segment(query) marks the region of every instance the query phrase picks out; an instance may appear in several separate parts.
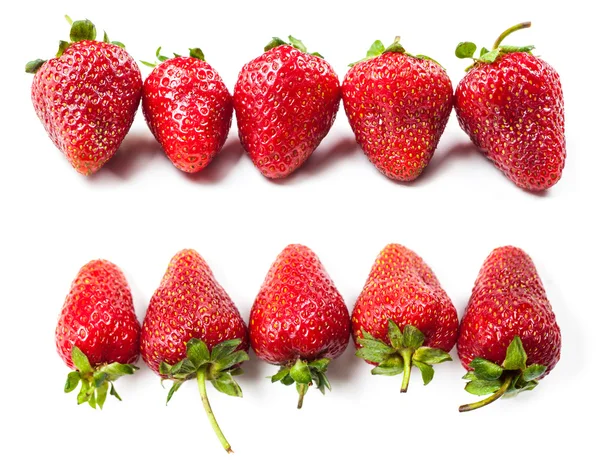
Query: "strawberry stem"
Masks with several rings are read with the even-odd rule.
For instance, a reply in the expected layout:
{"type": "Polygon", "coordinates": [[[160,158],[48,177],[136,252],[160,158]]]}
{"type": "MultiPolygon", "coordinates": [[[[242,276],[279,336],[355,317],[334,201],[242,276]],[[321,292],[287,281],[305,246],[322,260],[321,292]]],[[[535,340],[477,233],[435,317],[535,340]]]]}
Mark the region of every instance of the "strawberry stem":
{"type": "Polygon", "coordinates": [[[299,397],[297,407],[297,409],[301,409],[303,404],[304,395],[305,395],[308,389],[309,385],[307,384],[298,384],[298,389],[299,397]]]}
{"type": "Polygon", "coordinates": [[[531,22],[523,22],[509,28],[502,33],[500,35],[495,42],[492,48],[494,50],[498,48],[503,40],[509,35],[514,32],[525,28],[529,28],[531,26],[531,22]]]}
{"type": "Polygon", "coordinates": [[[406,393],[407,391],[410,379],[412,364],[412,359],[413,351],[410,349],[405,349],[400,352],[401,357],[402,355],[404,371],[403,372],[403,376],[401,388],[400,393],[406,393]]]}
{"type": "Polygon", "coordinates": [[[206,368],[202,368],[197,371],[197,383],[203,405],[206,413],[213,429],[224,449],[229,453],[233,453],[231,446],[222,432],[217,422],[209,402],[206,390],[206,368]]]}
{"type": "Polygon", "coordinates": [[[494,393],[488,397],[478,402],[463,405],[459,407],[459,412],[465,412],[474,410],[485,406],[495,401],[504,395],[510,386],[513,380],[513,375],[508,375],[504,380],[502,386],[494,393]]]}

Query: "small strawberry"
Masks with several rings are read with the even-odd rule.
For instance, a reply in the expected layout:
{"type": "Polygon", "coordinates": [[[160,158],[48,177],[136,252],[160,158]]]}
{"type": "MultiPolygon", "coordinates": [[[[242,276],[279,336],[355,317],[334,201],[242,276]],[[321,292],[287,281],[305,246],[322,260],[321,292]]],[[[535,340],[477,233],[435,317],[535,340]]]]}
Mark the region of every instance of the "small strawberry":
{"type": "Polygon", "coordinates": [[[35,74],[32,86],[32,101],[36,112],[53,142],[65,155],[73,167],[82,174],[89,175],[97,171],[114,155],[131,126],[140,100],[142,84],[140,70],[133,59],[119,42],[110,42],[105,32],[103,41],[96,41],[96,27],[88,20],[72,22],[70,37],[71,42],[61,41],[56,57],[46,61],[38,59],[27,64],[26,72],[35,74]]]}
{"type": "Polygon", "coordinates": [[[469,381],[464,389],[477,396],[493,394],[482,401],[460,407],[461,412],[477,409],[490,403],[505,395],[514,395],[522,391],[531,390],[537,386],[538,381],[552,370],[560,358],[561,334],[542,284],[531,258],[521,249],[509,246],[496,249],[489,255],[480,271],[460,327],[458,342],[458,354],[463,365],[469,372],[463,377],[469,381]]]}
{"type": "Polygon", "coordinates": [[[242,397],[242,390],[232,377],[243,372],[238,365],[249,358],[246,352],[248,348],[247,328],[232,300],[216,280],[209,266],[195,250],[181,250],[172,259],[158,289],[151,298],[143,325],[141,339],[141,355],[147,365],[163,379],[169,379],[174,382],[168,394],[167,403],[186,380],[196,379],[203,404],[211,425],[225,450],[231,454],[231,447],[222,432],[213,414],[206,392],[206,380],[210,381],[217,390],[228,395],[242,397]]]}
{"type": "Polygon", "coordinates": [[[65,300],[56,328],[55,337],[57,351],[65,363],[74,370],[69,373],[64,391],[68,393],[76,389],[81,381],[81,387],[77,398],[78,404],[88,402],[91,407],[102,409],[108,393],[121,400],[114,387],[113,382],[123,375],[133,374],[137,367],[130,365],[137,361],[139,353],[140,326],[136,318],[130,289],[124,275],[117,266],[107,260],[95,260],[89,262],[80,269],[65,300]]]}
{"type": "Polygon", "coordinates": [[[358,356],[377,366],[371,372],[375,375],[397,375],[404,372],[401,392],[406,392],[409,383],[412,364],[420,369],[425,386],[434,376],[433,364],[451,360],[449,352],[455,345],[458,333],[458,320],[456,311],[450,299],[427,264],[414,252],[398,244],[389,244],[378,255],[352,313],[352,329],[358,356]]]}
{"type": "Polygon", "coordinates": [[[304,395],[313,382],[324,395],[326,388],[331,389],[326,373],[330,361],[340,356],[347,346],[350,333],[349,313],[342,297],[316,255],[308,247],[300,245],[289,245],[277,256],[264,281],[251,310],[249,329],[252,348],[258,357],[272,364],[281,365],[280,370],[271,378],[272,382],[280,381],[287,386],[295,383],[299,395],[298,408],[302,407],[304,395]]]}
{"type": "Polygon", "coordinates": [[[455,97],[455,108],[460,125],[479,149],[511,180],[519,187],[532,191],[540,191],[550,188],[561,178],[566,156],[563,93],[558,73],[548,63],[530,53],[534,46],[517,47],[501,45],[504,38],[513,32],[531,26],[529,22],[519,24],[503,32],[496,41],[491,51],[483,47],[479,58],[473,58],[476,48],[475,44],[469,42],[459,43],[455,54],[460,58],[472,58],[474,62],[458,85],[455,97]]]}
{"type": "Polygon", "coordinates": [[[142,107],[147,124],[169,158],[176,167],[185,172],[192,173],[199,171],[206,167],[222,148],[229,132],[233,111],[233,99],[220,76],[204,59],[203,52],[198,48],[190,49],[189,57],[177,55],[170,59],[162,55],[159,48],[155,54],[159,64],[142,62],[148,66],[155,67],[144,83],[142,95],[142,107]]]}
{"type": "Polygon", "coordinates": [[[290,44],[276,37],[265,48],[265,53],[245,65],[239,75],[234,91],[234,103],[241,142],[252,160],[264,176],[272,179],[286,177],[305,162],[329,131],[334,121],[341,100],[339,80],[332,68],[318,53],[309,54],[301,41],[289,36],[290,44]]]}
{"type": "Polygon", "coordinates": [[[385,175],[393,180],[412,181],[420,175],[431,160],[452,110],[453,90],[451,82],[444,68],[431,58],[421,55],[414,56],[405,52],[398,38],[386,49],[380,40],[375,41],[369,50],[365,59],[351,65],[342,85],[342,94],[345,111],[357,141],[371,162],[385,175]]]}

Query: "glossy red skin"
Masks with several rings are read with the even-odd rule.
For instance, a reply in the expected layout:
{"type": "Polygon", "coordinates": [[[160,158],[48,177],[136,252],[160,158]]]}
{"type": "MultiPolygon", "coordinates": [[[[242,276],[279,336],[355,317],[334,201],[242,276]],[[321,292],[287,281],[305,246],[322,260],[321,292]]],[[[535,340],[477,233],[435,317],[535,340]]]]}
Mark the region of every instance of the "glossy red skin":
{"type": "Polygon", "coordinates": [[[186,344],[192,337],[202,340],[210,350],[217,344],[224,341],[238,338],[242,340],[237,350],[248,350],[247,328],[231,298],[216,280],[209,266],[196,251],[187,248],[177,253],[171,260],[160,285],[151,298],[142,328],[141,343],[142,358],[153,371],[160,375],[159,368],[161,361],[173,365],[186,357],[186,344]]]}
{"type": "Polygon", "coordinates": [[[146,79],[143,86],[142,107],[146,122],[168,157],[177,168],[188,173],[198,172],[208,165],[223,147],[231,125],[233,110],[233,98],[219,75],[207,62],[192,57],[177,57],[165,61],[157,66],[146,79]]]}
{"type": "Polygon", "coordinates": [[[390,345],[388,334],[388,320],[392,319],[402,331],[406,325],[411,325],[419,329],[425,336],[424,346],[436,348],[449,352],[456,343],[458,335],[458,320],[456,310],[447,294],[443,289],[430,267],[412,250],[397,244],[389,244],[379,254],[371,270],[366,283],[355,305],[352,315],[352,332],[356,347],[360,347],[356,340],[362,336],[363,330],[390,345]]]}
{"type": "Polygon", "coordinates": [[[453,89],[450,79],[443,68],[432,60],[414,58],[403,53],[389,52],[356,64],[348,71],[342,85],[342,93],[345,111],[357,141],[371,162],[385,175],[391,179],[401,181],[412,181],[421,174],[430,161],[446,126],[453,105],[453,89]]]}
{"type": "Polygon", "coordinates": [[[329,131],[335,119],[341,97],[339,79],[331,67],[324,59],[300,51],[290,46],[283,45],[272,49],[245,65],[239,75],[234,91],[234,103],[241,142],[251,159],[264,176],[273,179],[286,177],[305,162],[329,131]]]}
{"type": "Polygon", "coordinates": [[[561,177],[566,157],[566,146],[564,130],[564,106],[562,89],[558,73],[546,62],[529,53],[518,52],[504,55],[492,64],[477,63],[458,84],[455,97],[455,108],[460,125],[479,149],[515,184],[526,190],[539,191],[552,187],[561,177]]]}
{"type": "Polygon", "coordinates": [[[63,306],[55,332],[55,340],[58,353],[67,365],[74,369],[71,354],[73,346],[77,346],[87,357],[93,367],[116,362],[124,364],[136,362],[139,356],[140,327],[135,314],[131,292],[125,277],[117,266],[107,260],[93,260],[81,268],[72,284],[63,306]]]}
{"type": "Polygon", "coordinates": [[[308,361],[324,358],[334,359],[342,354],[348,344],[350,332],[350,324],[348,311],[343,299],[316,255],[308,247],[301,245],[288,245],[278,256],[269,271],[258,294],[251,311],[249,329],[251,346],[258,357],[272,364],[290,365],[299,358],[308,361]]]}
{"type": "Polygon", "coordinates": [[[463,365],[467,370],[471,361],[476,357],[481,357],[501,365],[505,358],[508,346],[517,334],[521,338],[527,357],[527,364],[540,364],[548,367],[545,375],[552,370],[560,358],[561,342],[561,333],[539,276],[531,258],[521,249],[509,246],[494,250],[485,261],[480,271],[460,327],[458,343],[458,354],[463,365]]]}
{"type": "Polygon", "coordinates": [[[36,73],[33,80],[31,97],[36,112],[53,142],[65,155],[73,167],[81,174],[88,175],[97,171],[114,155],[130,128],[140,101],[142,84],[141,74],[133,58],[121,47],[107,43],[87,40],[74,43],[58,58],[53,58],[45,62],[36,73]]]}

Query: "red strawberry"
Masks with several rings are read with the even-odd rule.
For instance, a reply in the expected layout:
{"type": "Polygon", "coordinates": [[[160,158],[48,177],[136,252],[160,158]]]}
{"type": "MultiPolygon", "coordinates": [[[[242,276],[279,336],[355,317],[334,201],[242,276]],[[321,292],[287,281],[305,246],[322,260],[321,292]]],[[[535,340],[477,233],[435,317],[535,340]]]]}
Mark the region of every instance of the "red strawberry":
{"type": "Polygon", "coordinates": [[[353,335],[358,351],[356,355],[377,366],[371,371],[375,375],[396,375],[404,372],[401,392],[406,392],[409,382],[412,364],[420,369],[425,386],[429,383],[435,374],[432,365],[452,359],[447,353],[455,346],[458,333],[457,313],[450,299],[427,264],[414,252],[398,244],[389,244],[378,255],[352,313],[352,325],[353,335]]]}
{"type": "Polygon", "coordinates": [[[343,82],[342,91],[345,111],[357,141],[369,159],[383,174],[394,180],[411,181],[419,176],[430,161],[446,126],[452,108],[453,90],[451,82],[443,67],[430,58],[420,55],[414,56],[405,52],[397,37],[392,45],[386,49],[380,40],[375,41],[367,53],[367,58],[352,65],[343,82]]]}
{"type": "MultiPolygon", "coordinates": [[[[458,85],[456,92],[455,106],[458,119],[463,130],[468,134],[475,145],[511,180],[525,190],[538,191],[550,188],[561,178],[566,156],[563,95],[558,73],[548,63],[530,53],[534,46],[517,47],[500,45],[506,36],[516,30],[529,27],[531,23],[523,23],[504,31],[496,41],[491,52],[483,47],[480,58],[473,58],[474,62],[458,85]]],[[[472,58],[476,48],[475,44],[467,42],[457,45],[456,54],[459,58],[472,58]]]]}
{"type": "Polygon", "coordinates": [[[231,124],[233,109],[233,100],[223,81],[216,71],[205,61],[202,51],[198,48],[190,49],[190,57],[177,56],[171,59],[161,55],[160,48],[155,53],[160,64],[143,63],[155,68],[145,80],[143,88],[142,101],[143,113],[150,129],[163,148],[166,154],[176,167],[185,172],[193,173],[204,169],[221,149],[227,137],[231,124]]]}
{"type": "Polygon", "coordinates": [[[542,284],[531,258],[521,249],[508,246],[496,249],[489,255],[480,271],[460,327],[458,342],[458,353],[463,366],[469,371],[465,377],[469,382],[466,386],[467,391],[476,395],[493,394],[486,399],[476,403],[460,407],[460,411],[467,411],[482,407],[505,395],[513,395],[521,391],[532,390],[539,380],[552,370],[560,358],[561,334],[542,284]]]}
{"type": "Polygon", "coordinates": [[[265,48],[265,53],[244,66],[240,74],[234,90],[234,103],[241,142],[255,164],[264,176],[271,178],[283,178],[290,174],[305,162],[329,131],[334,121],[341,97],[338,77],[328,63],[317,53],[309,54],[302,42],[290,36],[290,45],[275,37],[265,48]]]}
{"type": "Polygon", "coordinates": [[[66,156],[73,167],[82,174],[89,175],[95,172],[114,155],[130,128],[140,100],[142,83],[140,71],[134,60],[118,42],[110,43],[106,34],[102,42],[96,41],[96,27],[88,20],[73,22],[70,35],[71,43],[61,41],[56,57],[46,61],[38,59],[27,64],[26,71],[35,74],[32,86],[32,101],[36,112],[53,142],[66,156]]]}
{"type": "Polygon", "coordinates": [[[94,408],[103,406],[108,393],[121,400],[113,385],[113,381],[124,375],[133,374],[137,367],[130,365],[136,362],[139,356],[140,326],[136,318],[130,289],[124,275],[117,266],[107,260],[95,260],[89,262],[80,269],[67,296],[56,328],[55,339],[58,352],[65,363],[75,371],[69,373],[64,392],[72,392],[81,383],[81,388],[77,399],[79,404],[86,402],[94,408]]]}
{"type": "Polygon", "coordinates": [[[313,383],[325,394],[325,388],[331,389],[326,373],[329,362],[342,354],[347,346],[350,332],[349,314],[342,297],[315,253],[304,245],[288,245],[278,256],[268,272],[251,310],[249,330],[252,348],[258,357],[282,368],[271,378],[272,382],[280,381],[286,385],[296,384],[299,395],[298,408],[301,408],[305,393],[313,383]]]}
{"type": "Polygon", "coordinates": [[[172,379],[173,383],[167,398],[167,402],[186,380],[196,379],[206,413],[217,436],[227,452],[232,452],[231,448],[220,429],[212,412],[206,393],[206,379],[219,391],[234,396],[242,397],[242,390],[232,377],[242,373],[239,364],[249,358],[246,352],[248,348],[247,328],[232,300],[216,280],[210,268],[200,255],[194,250],[182,250],[173,257],[161,282],[151,299],[142,328],[141,345],[142,358],[150,368],[164,379],[172,379]]]}

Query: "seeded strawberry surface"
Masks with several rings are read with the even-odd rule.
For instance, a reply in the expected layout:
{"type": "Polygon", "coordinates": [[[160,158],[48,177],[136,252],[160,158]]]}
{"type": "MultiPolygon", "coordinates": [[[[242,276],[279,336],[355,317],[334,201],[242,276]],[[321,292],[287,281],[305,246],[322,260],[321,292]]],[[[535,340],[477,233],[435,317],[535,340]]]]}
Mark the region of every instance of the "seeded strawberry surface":
{"type": "Polygon", "coordinates": [[[176,167],[185,172],[196,172],[203,169],[221,149],[227,137],[231,124],[233,109],[233,100],[219,74],[205,61],[190,57],[176,57],[159,64],[144,81],[142,103],[144,115],[151,131],[164,149],[166,154],[176,167]]]}
{"type": "Polygon", "coordinates": [[[234,90],[234,103],[241,142],[256,166],[267,178],[281,178],[290,174],[306,161],[329,131],[334,121],[341,100],[339,80],[330,65],[323,59],[283,44],[268,51],[243,67],[234,90]]]}
{"type": "Polygon", "coordinates": [[[430,161],[447,123],[452,108],[453,92],[451,81],[443,68],[432,60],[416,58],[402,53],[387,52],[378,56],[357,63],[348,72],[343,82],[342,89],[345,111],[357,141],[371,162],[384,174],[393,180],[410,181],[418,177],[430,161]]]}
{"type": "Polygon", "coordinates": [[[159,287],[152,296],[142,328],[141,347],[142,358],[151,369],[158,374],[161,361],[172,366],[186,357],[186,343],[193,338],[203,341],[210,350],[217,344],[223,341],[239,338],[241,342],[237,349],[248,350],[247,328],[234,303],[214,277],[212,272],[202,257],[195,250],[182,250],[173,257],[159,287]]]}
{"type": "Polygon", "coordinates": [[[94,173],[113,156],[130,128],[140,100],[142,84],[139,68],[131,56],[122,48],[113,44],[88,40],[73,43],[60,57],[47,60],[35,74],[32,86],[32,101],[37,114],[53,142],[65,155],[76,170],[85,175],[94,173]]]}
{"type": "Polygon", "coordinates": [[[74,368],[72,357],[72,349],[75,345],[82,351],[94,367],[109,363],[117,362],[122,364],[133,363],[138,359],[139,353],[140,326],[135,315],[130,288],[121,270],[111,262],[104,260],[94,260],[83,266],[72,283],[70,291],[64,303],[56,329],[56,344],[59,355],[69,367],[74,368]]]}

